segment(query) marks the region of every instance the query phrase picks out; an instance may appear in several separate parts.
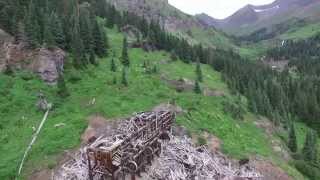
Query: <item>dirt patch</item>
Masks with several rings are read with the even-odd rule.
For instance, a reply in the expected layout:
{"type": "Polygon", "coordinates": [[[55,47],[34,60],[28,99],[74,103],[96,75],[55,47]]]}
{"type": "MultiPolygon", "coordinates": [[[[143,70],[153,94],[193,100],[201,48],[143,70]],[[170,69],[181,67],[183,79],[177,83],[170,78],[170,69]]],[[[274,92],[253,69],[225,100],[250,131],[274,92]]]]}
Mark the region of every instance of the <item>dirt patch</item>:
{"type": "Polygon", "coordinates": [[[117,125],[117,124],[116,120],[108,120],[102,116],[97,114],[98,115],[93,115],[89,117],[88,118],[88,126],[84,133],[82,134],[81,138],[82,144],[86,144],[91,142],[103,134],[104,134],[107,132],[111,132],[111,129],[115,128],[117,125]]]}
{"type": "Polygon", "coordinates": [[[152,111],[156,111],[154,112],[161,111],[169,111],[173,112],[177,114],[181,114],[186,112],[179,106],[170,104],[171,103],[163,103],[153,108],[152,111]]]}
{"type": "Polygon", "coordinates": [[[203,92],[204,97],[205,96],[210,96],[219,97],[223,96],[221,97],[225,96],[225,93],[222,91],[217,90],[213,90],[209,88],[205,88],[203,92]]]}
{"type": "Polygon", "coordinates": [[[277,60],[270,59],[266,60],[262,60],[262,62],[263,64],[268,66],[274,70],[281,71],[285,70],[288,66],[289,62],[289,60],[277,60]]]}
{"type": "Polygon", "coordinates": [[[33,173],[29,178],[29,180],[51,180],[53,175],[53,170],[45,169],[43,170],[41,170],[33,173]]]}
{"type": "Polygon", "coordinates": [[[184,78],[182,79],[176,80],[164,79],[168,85],[172,88],[173,88],[178,92],[190,92],[194,90],[194,83],[190,80],[184,78]]]}
{"type": "Polygon", "coordinates": [[[273,135],[275,131],[275,127],[271,121],[266,118],[261,117],[256,121],[254,122],[256,126],[264,130],[269,137],[269,135],[271,136],[273,135]]]}
{"type": "Polygon", "coordinates": [[[252,162],[252,164],[256,169],[258,171],[262,174],[263,177],[262,180],[292,180],[292,179],[288,174],[278,167],[271,162],[263,160],[256,160],[252,162]]]}
{"type": "Polygon", "coordinates": [[[279,154],[282,159],[286,161],[288,161],[291,159],[290,154],[288,150],[283,144],[283,142],[279,139],[275,138],[274,135],[276,132],[277,131],[286,131],[280,127],[275,127],[271,121],[265,118],[260,118],[259,120],[255,121],[255,125],[259,128],[263,129],[270,140],[272,148],[275,153],[279,154]]]}
{"type": "MultiPolygon", "coordinates": [[[[178,92],[190,92],[194,91],[194,86],[195,82],[186,78],[181,78],[177,80],[172,80],[168,78],[164,75],[161,75],[161,79],[166,82],[169,86],[170,87],[174,89],[178,92]]],[[[204,86],[203,89],[203,95],[206,96],[225,96],[225,93],[222,91],[217,90],[209,88],[209,87],[204,86]]]]}
{"type": "Polygon", "coordinates": [[[194,144],[198,144],[199,143],[198,141],[200,137],[205,139],[206,141],[206,147],[213,153],[219,152],[221,151],[222,141],[217,137],[212,134],[211,134],[207,132],[204,132],[200,134],[192,134],[192,141],[194,144]]]}

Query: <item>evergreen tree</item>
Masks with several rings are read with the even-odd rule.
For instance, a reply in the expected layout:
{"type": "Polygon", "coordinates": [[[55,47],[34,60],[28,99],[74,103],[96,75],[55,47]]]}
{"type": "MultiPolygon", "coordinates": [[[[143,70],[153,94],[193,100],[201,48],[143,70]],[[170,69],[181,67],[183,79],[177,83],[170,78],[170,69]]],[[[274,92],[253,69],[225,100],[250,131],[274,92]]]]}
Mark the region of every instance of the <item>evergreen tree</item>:
{"type": "Polygon", "coordinates": [[[149,68],[148,67],[148,64],[146,60],[144,60],[142,68],[143,67],[145,69],[149,68]]]}
{"type": "Polygon", "coordinates": [[[73,15],[71,15],[72,19],[72,23],[73,27],[69,30],[73,31],[69,34],[71,34],[71,48],[74,56],[73,63],[74,67],[78,69],[84,67],[88,63],[84,49],[83,41],[82,41],[80,33],[80,29],[78,11],[77,13],[76,8],[73,13],[73,15]]]}
{"type": "Polygon", "coordinates": [[[85,66],[86,68],[89,63],[89,61],[86,54],[84,53],[82,53],[82,55],[80,59],[81,66],[85,68],[85,66]]]}
{"type": "Polygon", "coordinates": [[[112,72],[116,72],[117,71],[117,67],[115,62],[114,57],[111,59],[111,63],[110,67],[111,65],[111,70],[112,72]]]}
{"type": "Polygon", "coordinates": [[[316,133],[312,130],[309,130],[307,133],[304,146],[302,152],[303,156],[306,161],[312,162],[317,160],[317,137],[316,133]]]}
{"type": "Polygon", "coordinates": [[[203,77],[201,68],[200,61],[201,60],[197,59],[196,69],[196,73],[197,79],[199,82],[203,82],[203,77]]]}
{"type": "Polygon", "coordinates": [[[69,96],[70,95],[66,86],[63,75],[61,74],[60,74],[58,79],[58,83],[57,85],[58,89],[57,93],[61,98],[65,98],[69,96]]]}
{"type": "Polygon", "coordinates": [[[18,42],[26,42],[27,40],[27,38],[25,32],[25,27],[23,22],[18,22],[17,27],[17,31],[15,35],[15,41],[18,42]]]}
{"type": "Polygon", "coordinates": [[[157,66],[158,65],[154,65],[152,70],[152,74],[153,72],[155,74],[159,72],[159,70],[157,66]]]}
{"type": "Polygon", "coordinates": [[[115,86],[117,83],[117,79],[115,75],[113,78],[112,84],[113,83],[115,86]]]}
{"type": "Polygon", "coordinates": [[[199,94],[203,93],[202,92],[199,81],[197,79],[195,82],[194,91],[195,93],[199,94]]]}
{"type": "Polygon", "coordinates": [[[107,27],[109,28],[113,28],[115,23],[116,17],[116,10],[114,6],[112,5],[111,5],[108,10],[107,13],[108,18],[107,19],[107,27]]]}
{"type": "Polygon", "coordinates": [[[128,53],[128,44],[126,36],[123,40],[122,57],[121,55],[122,64],[127,67],[131,66],[130,65],[130,63],[128,53]]]}
{"type": "Polygon", "coordinates": [[[107,41],[107,37],[102,26],[101,28],[100,26],[96,20],[94,22],[93,30],[94,48],[96,54],[100,57],[102,57],[106,55],[107,51],[108,42],[107,41]]]}
{"type": "Polygon", "coordinates": [[[9,18],[8,9],[6,5],[5,7],[1,8],[0,13],[0,27],[7,31],[9,31],[11,27],[10,16],[9,18]]]}
{"type": "Polygon", "coordinates": [[[80,22],[79,20],[80,26],[80,31],[81,37],[83,41],[84,45],[84,49],[86,53],[92,53],[90,52],[94,45],[94,41],[92,36],[92,32],[90,18],[90,14],[89,10],[85,7],[81,7],[83,8],[80,8],[80,22]]]}
{"type": "Polygon", "coordinates": [[[73,33],[74,31],[73,36],[71,44],[73,55],[74,53],[74,63],[73,63],[75,68],[79,68],[83,67],[85,58],[84,59],[85,55],[83,49],[83,43],[80,37],[78,29],[75,27],[74,26],[73,33]]]}
{"type": "Polygon", "coordinates": [[[64,49],[65,49],[67,45],[66,43],[66,39],[64,31],[62,25],[61,19],[56,13],[52,13],[51,16],[50,26],[51,30],[55,43],[59,48],[64,49]]]}
{"type": "Polygon", "coordinates": [[[44,18],[44,27],[43,38],[43,42],[45,46],[45,47],[50,48],[54,46],[55,46],[55,42],[51,29],[52,31],[51,25],[50,18],[48,14],[46,14],[44,18]]]}
{"type": "Polygon", "coordinates": [[[97,67],[98,64],[96,60],[95,54],[94,53],[92,49],[90,52],[89,62],[93,65],[96,65],[97,67]]]}
{"type": "Polygon", "coordinates": [[[295,130],[293,121],[291,124],[291,126],[289,132],[289,137],[288,146],[292,153],[293,152],[297,152],[297,143],[295,130]]]}
{"type": "Polygon", "coordinates": [[[7,76],[11,76],[15,73],[14,72],[11,66],[7,64],[5,68],[4,74],[9,75],[7,76]]]}
{"type": "Polygon", "coordinates": [[[128,85],[127,72],[125,65],[122,69],[122,80],[121,81],[122,85],[126,86],[126,88],[129,84],[128,85]]]}
{"type": "Polygon", "coordinates": [[[38,46],[41,38],[41,30],[38,21],[37,22],[38,16],[37,18],[35,3],[34,5],[33,0],[30,0],[28,11],[26,19],[25,30],[27,38],[27,40],[31,46],[31,47],[35,47],[38,46]]]}
{"type": "Polygon", "coordinates": [[[108,55],[108,51],[106,51],[110,48],[109,44],[109,40],[108,37],[107,32],[104,27],[105,26],[100,26],[100,29],[102,36],[103,45],[105,52],[104,51],[105,55],[108,55]]]}

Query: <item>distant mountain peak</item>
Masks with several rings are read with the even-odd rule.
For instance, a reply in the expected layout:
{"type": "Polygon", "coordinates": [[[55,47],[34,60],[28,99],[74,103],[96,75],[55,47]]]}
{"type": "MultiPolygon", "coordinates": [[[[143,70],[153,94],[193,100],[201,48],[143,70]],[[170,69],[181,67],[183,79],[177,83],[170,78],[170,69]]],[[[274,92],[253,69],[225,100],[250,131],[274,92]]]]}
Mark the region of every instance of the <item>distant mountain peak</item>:
{"type": "Polygon", "coordinates": [[[240,9],[236,12],[230,16],[222,20],[218,20],[207,15],[203,14],[197,15],[197,18],[203,23],[208,26],[213,26],[217,28],[221,29],[232,34],[237,34],[239,30],[246,31],[247,28],[247,33],[251,32],[260,28],[280,23],[283,21],[286,21],[292,18],[304,19],[309,17],[316,16],[320,19],[315,11],[308,11],[316,6],[320,6],[320,0],[277,0],[272,3],[264,5],[257,5],[259,6],[249,4],[240,9]]]}

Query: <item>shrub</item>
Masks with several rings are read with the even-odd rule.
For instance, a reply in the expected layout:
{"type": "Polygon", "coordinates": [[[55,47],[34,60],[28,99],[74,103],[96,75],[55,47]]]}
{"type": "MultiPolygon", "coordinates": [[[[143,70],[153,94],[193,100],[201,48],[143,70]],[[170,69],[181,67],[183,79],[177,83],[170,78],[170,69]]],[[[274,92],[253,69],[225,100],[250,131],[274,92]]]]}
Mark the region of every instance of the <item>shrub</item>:
{"type": "Polygon", "coordinates": [[[70,73],[69,80],[68,78],[69,82],[74,83],[75,83],[81,80],[82,79],[81,76],[80,72],[75,70],[72,70],[70,73]]]}
{"type": "Polygon", "coordinates": [[[230,113],[232,117],[232,118],[237,119],[243,120],[243,118],[245,111],[241,105],[232,103],[228,101],[225,101],[223,104],[224,108],[224,112],[226,113],[230,113]]]}
{"type": "Polygon", "coordinates": [[[204,137],[200,136],[197,138],[197,144],[200,146],[206,145],[207,143],[207,141],[204,137]]]}
{"type": "Polygon", "coordinates": [[[305,161],[301,160],[296,160],[298,161],[294,161],[294,164],[297,169],[298,170],[303,174],[309,178],[311,180],[319,180],[320,178],[320,169],[316,167],[305,161]]]}
{"type": "Polygon", "coordinates": [[[23,71],[19,73],[20,76],[23,80],[28,81],[36,78],[36,75],[31,72],[25,71],[23,71]]]}

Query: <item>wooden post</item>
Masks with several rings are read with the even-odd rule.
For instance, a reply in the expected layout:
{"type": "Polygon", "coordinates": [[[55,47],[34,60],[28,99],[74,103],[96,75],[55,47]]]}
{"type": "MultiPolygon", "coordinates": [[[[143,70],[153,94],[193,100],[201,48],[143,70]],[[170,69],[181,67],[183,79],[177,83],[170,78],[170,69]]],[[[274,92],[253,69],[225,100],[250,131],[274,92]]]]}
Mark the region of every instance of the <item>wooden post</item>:
{"type": "Polygon", "coordinates": [[[92,168],[90,159],[89,154],[89,152],[87,152],[88,164],[88,169],[89,173],[88,171],[89,175],[89,180],[93,180],[92,168]]]}
{"type": "Polygon", "coordinates": [[[136,180],[135,175],[133,172],[131,175],[131,180],[136,180]]]}

